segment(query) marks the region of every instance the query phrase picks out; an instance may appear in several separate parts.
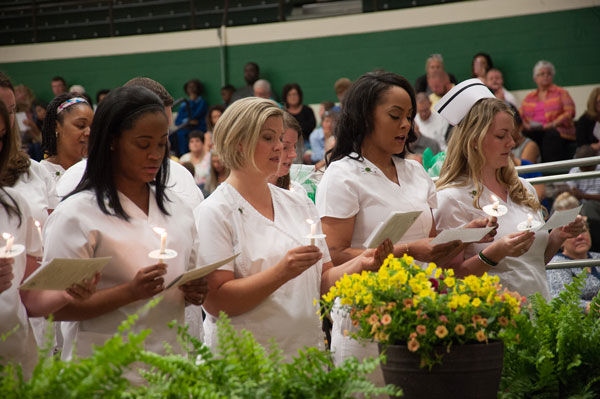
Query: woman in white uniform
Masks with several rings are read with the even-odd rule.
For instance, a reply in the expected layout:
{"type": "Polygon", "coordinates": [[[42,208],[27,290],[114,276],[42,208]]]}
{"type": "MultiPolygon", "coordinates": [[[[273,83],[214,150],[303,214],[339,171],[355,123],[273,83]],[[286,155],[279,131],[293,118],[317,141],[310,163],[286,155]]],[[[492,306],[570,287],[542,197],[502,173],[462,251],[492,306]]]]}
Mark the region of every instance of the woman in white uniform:
{"type": "MultiPolygon", "coordinates": [[[[0,357],[2,362],[13,361],[20,364],[27,379],[37,362],[37,347],[28,316],[45,316],[65,305],[75,297],[81,299],[90,296],[94,284],[76,285],[67,291],[74,296],[58,291],[19,291],[17,286],[38,267],[37,258],[42,255],[42,244],[28,204],[18,190],[0,185],[0,233],[7,233],[13,236],[14,244],[25,245],[25,251],[14,258],[0,258],[0,334],[7,335],[6,340],[0,340],[0,357]]],[[[16,139],[15,132],[11,129],[9,116],[6,106],[0,100],[0,176],[6,172],[12,146],[16,139]]],[[[4,247],[6,243],[2,240],[0,247],[4,247]]]]}
{"type": "MultiPolygon", "coordinates": [[[[199,279],[182,286],[164,291],[164,283],[169,282],[187,270],[196,267],[196,231],[188,209],[177,195],[167,195],[165,183],[168,176],[167,117],[161,101],[157,96],[145,88],[134,86],[115,89],[99,105],[91,128],[89,156],[83,178],[73,193],[62,201],[48,220],[45,232],[46,247],[43,264],[57,257],[76,258],[111,257],[110,261],[103,270],[98,286],[99,290],[86,301],[67,306],[55,315],[57,319],[75,321],[71,324],[63,323],[62,330],[64,339],[63,358],[71,358],[76,340],[78,356],[90,356],[93,344],[100,345],[116,332],[121,322],[140,310],[153,296],[162,293],[162,299],[155,307],[141,314],[134,327],[135,331],[148,328],[153,329],[145,343],[147,349],[159,353],[164,352],[163,342],[167,342],[177,351],[176,330],[166,326],[172,320],[183,323],[185,302],[200,305],[206,292],[206,281],[199,279]],[[178,252],[177,257],[157,263],[147,255],[161,246],[161,239],[153,230],[154,226],[166,229],[168,236],[167,247],[178,252]]],[[[129,374],[130,378],[137,380],[135,374],[129,374]]]]}
{"type": "Polygon", "coordinates": [[[307,245],[311,229],[306,220],[311,219],[316,223],[315,230],[320,233],[318,213],[309,199],[267,183],[269,178],[277,172],[282,155],[283,111],[273,101],[251,97],[239,100],[229,106],[217,123],[213,133],[213,139],[220,158],[231,171],[230,177],[194,211],[200,238],[199,258],[204,265],[240,253],[234,261],[209,275],[209,296],[204,304],[207,315],[205,322],[206,343],[213,349],[217,346],[216,322],[220,312],[228,314],[232,325],[252,332],[259,343],[267,347],[272,338],[288,358],[305,346],[323,347],[321,323],[314,301],[344,274],[379,266],[391,249],[391,244],[387,242],[375,251],[371,250],[342,266],[333,269],[325,241],[317,238],[315,245],[307,245]]]}
{"type": "Polygon", "coordinates": [[[83,158],[87,156],[90,128],[94,113],[92,108],[85,98],[66,93],[54,98],[47,107],[47,112],[42,130],[43,142],[43,150],[47,158],[40,162],[57,182],[64,172],[83,158]]]}
{"type": "Polygon", "coordinates": [[[281,188],[297,193],[302,196],[307,196],[306,190],[298,183],[290,179],[290,168],[297,156],[297,148],[299,139],[301,137],[301,128],[299,123],[292,115],[285,111],[283,115],[283,120],[285,127],[284,133],[282,138],[283,148],[279,168],[276,174],[269,178],[269,183],[273,184],[281,188]]]}
{"type": "MultiPolygon", "coordinates": [[[[378,225],[394,212],[423,211],[398,243],[394,244],[394,256],[401,256],[406,253],[421,262],[435,262],[442,265],[460,250],[460,242],[456,241],[439,245],[431,245],[430,240],[437,235],[431,210],[437,207],[435,186],[419,162],[404,159],[408,144],[417,140],[413,130],[413,120],[416,113],[415,95],[410,84],[405,78],[389,72],[372,72],[364,75],[354,82],[344,97],[344,106],[335,130],[336,143],[331,153],[330,163],[317,189],[316,202],[334,265],[338,265],[360,254],[365,249],[365,242],[378,225]]],[[[351,332],[354,328],[346,311],[335,307],[333,312],[332,349],[336,363],[340,363],[347,357],[354,356],[361,358],[378,355],[377,345],[373,343],[361,343],[344,334],[345,329],[351,332]]],[[[371,376],[372,382],[383,385],[383,376],[379,367],[371,376]]],[[[487,222],[480,220],[473,223],[471,227],[478,227],[487,222]]]]}
{"type": "MultiPolygon", "coordinates": [[[[534,221],[544,223],[542,208],[531,185],[518,176],[511,159],[511,150],[515,144],[511,134],[514,128],[513,113],[506,103],[493,97],[482,84],[474,84],[454,97],[441,98],[441,105],[451,98],[446,109],[451,110],[450,101],[466,103],[455,127],[449,143],[447,155],[437,184],[438,192],[438,209],[434,213],[438,230],[458,227],[474,219],[486,216],[482,208],[495,202],[491,195],[497,197],[499,203],[509,208],[506,215],[499,217],[498,238],[492,243],[478,243],[467,245],[463,252],[450,264],[459,276],[488,273],[498,275],[503,286],[526,297],[538,292],[549,300],[549,292],[545,267],[566,239],[577,235],[584,227],[581,217],[569,225],[552,231],[518,232],[517,225],[528,220],[530,214],[534,221]]],[[[448,118],[448,111],[442,110],[441,115],[448,118]]]]}

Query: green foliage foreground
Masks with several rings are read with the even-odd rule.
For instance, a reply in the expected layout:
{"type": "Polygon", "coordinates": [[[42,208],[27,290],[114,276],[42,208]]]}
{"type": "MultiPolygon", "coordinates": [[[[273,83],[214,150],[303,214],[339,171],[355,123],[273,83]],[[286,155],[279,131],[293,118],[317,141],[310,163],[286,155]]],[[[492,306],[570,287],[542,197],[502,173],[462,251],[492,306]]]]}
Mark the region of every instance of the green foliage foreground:
{"type": "Polygon", "coordinates": [[[54,398],[66,399],[70,398],[101,399],[168,398],[253,399],[350,398],[361,392],[366,399],[385,394],[399,394],[394,387],[376,388],[365,376],[375,369],[380,359],[365,360],[361,363],[355,359],[349,359],[339,367],[334,367],[330,355],[315,348],[308,348],[301,352],[290,362],[285,362],[280,352],[275,345],[267,351],[246,331],[237,332],[222,315],[219,325],[219,347],[216,356],[198,340],[190,336],[185,329],[180,328],[179,333],[181,343],[188,353],[188,357],[173,353],[163,356],[143,350],[143,341],[150,331],[135,334],[130,331],[135,321],[135,316],[124,322],[119,331],[101,347],[96,347],[92,357],[65,362],[48,355],[50,346],[40,353],[40,361],[29,381],[23,379],[19,367],[14,365],[0,366],[0,397],[5,399],[54,398]],[[146,382],[140,385],[133,385],[123,376],[130,366],[139,370],[146,382]]]}

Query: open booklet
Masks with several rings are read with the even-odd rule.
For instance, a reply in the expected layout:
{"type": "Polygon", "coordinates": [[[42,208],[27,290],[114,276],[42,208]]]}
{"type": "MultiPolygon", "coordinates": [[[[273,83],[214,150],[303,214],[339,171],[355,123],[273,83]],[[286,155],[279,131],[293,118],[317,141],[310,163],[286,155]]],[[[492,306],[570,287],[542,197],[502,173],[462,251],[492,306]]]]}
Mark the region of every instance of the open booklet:
{"type": "Polygon", "coordinates": [[[46,265],[35,270],[23,283],[19,288],[22,290],[64,290],[70,287],[74,284],[80,283],[85,279],[91,279],[106,266],[112,258],[110,257],[98,257],[100,258],[77,259],[56,258],[46,265]]]}
{"type": "Polygon", "coordinates": [[[182,274],[177,277],[167,285],[165,289],[168,289],[174,287],[178,287],[188,282],[205,276],[216,270],[220,267],[234,260],[239,254],[238,252],[237,254],[209,265],[204,266],[190,270],[182,274]]]}
{"type": "Polygon", "coordinates": [[[400,240],[420,215],[423,211],[414,211],[410,212],[393,212],[385,221],[380,223],[373,231],[367,239],[364,245],[367,248],[377,248],[385,239],[389,238],[393,244],[397,244],[400,240]]]}
{"type": "Polygon", "coordinates": [[[462,227],[464,228],[459,228],[446,230],[442,230],[429,244],[434,245],[442,244],[457,240],[461,241],[464,243],[468,243],[480,241],[484,237],[493,229],[493,227],[475,228],[466,228],[462,227]]]}
{"type": "Polygon", "coordinates": [[[580,205],[579,207],[561,211],[555,211],[548,220],[548,221],[537,229],[538,231],[545,230],[549,230],[565,226],[569,224],[574,221],[579,214],[581,210],[583,205],[580,205]]]}

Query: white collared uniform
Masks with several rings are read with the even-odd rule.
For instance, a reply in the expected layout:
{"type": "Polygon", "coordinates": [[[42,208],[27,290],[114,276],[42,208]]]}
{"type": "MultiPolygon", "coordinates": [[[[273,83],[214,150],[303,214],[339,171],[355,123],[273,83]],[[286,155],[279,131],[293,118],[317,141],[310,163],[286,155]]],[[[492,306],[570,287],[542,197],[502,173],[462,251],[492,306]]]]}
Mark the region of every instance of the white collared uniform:
{"type": "MultiPolygon", "coordinates": [[[[165,228],[168,234],[167,247],[178,252],[177,258],[163,261],[167,264],[167,273],[164,277],[166,284],[182,273],[196,266],[197,234],[191,216],[191,211],[176,195],[164,204],[170,215],[163,214],[158,207],[153,189],[151,189],[148,216],[125,196],[119,192],[119,199],[124,210],[130,217],[129,221],[102,213],[96,201],[96,196],[90,191],[80,192],[61,202],[48,220],[44,231],[46,248],[44,256],[43,265],[55,258],[88,258],[109,256],[113,258],[103,270],[97,289],[108,288],[131,281],[139,269],[158,263],[147,256],[150,251],[160,248],[160,238],[152,229],[157,226],[165,228]]],[[[71,359],[75,340],[77,356],[86,357],[92,353],[92,344],[101,345],[115,332],[122,321],[139,310],[149,300],[140,300],[95,318],[78,322],[62,323],[64,342],[62,358],[71,359]]],[[[164,353],[163,341],[169,342],[176,351],[179,346],[176,341],[176,330],[168,328],[167,323],[173,320],[183,323],[184,317],[184,296],[180,289],[171,289],[161,294],[163,298],[158,305],[140,316],[134,327],[135,332],[151,327],[152,332],[145,342],[146,349],[159,353],[164,353]]]]}
{"type": "MultiPolygon", "coordinates": [[[[9,233],[14,236],[14,244],[25,245],[25,252],[14,258],[13,271],[14,276],[11,287],[0,294],[0,334],[6,334],[14,328],[18,329],[10,333],[5,341],[0,340],[0,355],[2,363],[8,360],[14,361],[22,366],[25,377],[29,377],[37,362],[37,347],[32,329],[28,320],[27,312],[21,300],[18,288],[25,274],[26,268],[26,255],[38,257],[42,255],[40,238],[34,224],[28,204],[16,190],[9,188],[4,188],[6,193],[0,190],[0,196],[6,203],[13,204],[6,192],[14,199],[21,211],[21,223],[19,227],[19,219],[14,214],[8,215],[4,207],[0,205],[0,231],[9,233]]],[[[5,246],[4,241],[0,246],[5,246]]]]}
{"type": "Polygon", "coordinates": [[[65,170],[60,164],[56,164],[48,161],[49,160],[43,159],[45,160],[40,161],[40,165],[42,165],[47,171],[56,183],[57,183],[65,172],[65,170]]]}
{"type": "MultiPolygon", "coordinates": [[[[409,242],[429,237],[432,225],[431,209],[437,206],[435,186],[421,165],[415,161],[402,159],[396,156],[392,157],[395,166],[399,185],[390,180],[370,160],[358,161],[349,157],[333,162],[327,169],[317,189],[316,204],[321,218],[328,217],[343,219],[355,217],[351,248],[365,248],[364,243],[374,229],[395,211],[404,212],[422,210],[422,213],[402,238],[400,243],[409,242]]],[[[361,359],[368,356],[378,356],[377,344],[369,343],[365,346],[343,334],[345,330],[354,331],[349,315],[345,317],[341,311],[333,311],[332,316],[333,321],[332,340],[332,350],[334,354],[334,361],[339,364],[348,357],[355,356],[361,359]]],[[[372,376],[374,383],[383,384],[383,378],[379,367],[372,376]]]]}
{"type": "MultiPolygon", "coordinates": [[[[222,183],[194,212],[200,239],[199,257],[201,265],[215,262],[239,252],[234,262],[218,269],[233,271],[236,278],[243,278],[274,267],[286,254],[288,250],[309,244],[309,240],[305,236],[311,232],[305,220],[309,218],[318,221],[318,215],[315,207],[308,199],[269,184],[274,210],[274,221],[267,219],[257,211],[228,183],[222,183]]],[[[323,258],[300,275],[284,284],[253,309],[243,314],[230,317],[231,323],[236,329],[245,329],[253,333],[259,343],[268,348],[270,339],[274,339],[285,356],[297,355],[297,350],[305,346],[324,347],[320,319],[312,300],[320,297],[322,265],[330,260],[325,240],[318,240],[317,244],[323,253],[323,258]]],[[[213,349],[217,346],[216,315],[207,314],[204,324],[206,344],[213,349]]]]}
{"type": "MultiPolygon", "coordinates": [[[[526,253],[519,257],[506,257],[501,260],[496,267],[491,268],[488,274],[499,276],[502,285],[512,291],[516,291],[525,296],[531,295],[538,292],[547,299],[550,299],[548,283],[545,270],[544,254],[548,241],[548,231],[537,231],[535,235],[534,243],[526,253]]],[[[438,230],[457,228],[475,219],[488,217],[483,210],[477,209],[473,206],[474,184],[463,187],[456,187],[446,188],[438,192],[439,209],[434,214],[438,230]]],[[[499,227],[496,235],[497,239],[508,234],[518,232],[517,225],[527,219],[530,213],[538,222],[545,223],[540,212],[535,212],[529,207],[516,204],[508,196],[506,204],[500,198],[500,203],[508,208],[508,213],[498,218],[499,227]]],[[[467,245],[464,255],[465,259],[475,256],[491,243],[467,245]]],[[[480,207],[493,203],[491,198],[492,192],[485,187],[479,201],[480,207]]],[[[536,196],[535,191],[531,185],[523,179],[520,179],[529,192],[536,196]]]]}

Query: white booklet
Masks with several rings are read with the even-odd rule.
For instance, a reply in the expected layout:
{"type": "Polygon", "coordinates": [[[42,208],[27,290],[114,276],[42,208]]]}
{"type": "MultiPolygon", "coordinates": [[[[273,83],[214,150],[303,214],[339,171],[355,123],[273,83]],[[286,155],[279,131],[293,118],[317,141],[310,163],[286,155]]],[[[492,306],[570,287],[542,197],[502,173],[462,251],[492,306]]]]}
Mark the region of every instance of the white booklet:
{"type": "Polygon", "coordinates": [[[444,230],[433,239],[430,244],[433,245],[437,245],[447,243],[452,241],[459,240],[466,243],[476,242],[480,240],[494,228],[492,227],[485,227],[483,228],[460,228],[444,230]]]}
{"type": "Polygon", "coordinates": [[[393,244],[397,244],[400,240],[420,215],[423,211],[414,211],[410,212],[393,212],[385,221],[380,223],[374,230],[367,239],[364,244],[366,248],[377,248],[385,239],[389,238],[393,244]]]}
{"type": "Polygon", "coordinates": [[[579,207],[562,211],[555,211],[545,224],[541,226],[538,230],[549,230],[565,226],[569,224],[574,221],[579,214],[581,210],[583,205],[580,205],[579,207]]]}
{"type": "Polygon", "coordinates": [[[81,283],[85,279],[92,279],[96,273],[100,272],[108,264],[112,257],[98,257],[100,258],[77,259],[56,258],[46,265],[35,270],[23,283],[19,288],[22,290],[64,290],[77,283],[81,283]]]}
{"type": "Polygon", "coordinates": [[[208,265],[193,269],[182,274],[177,277],[167,285],[165,289],[168,289],[172,287],[178,287],[188,282],[205,276],[211,273],[216,270],[220,267],[234,260],[239,254],[238,252],[237,254],[209,265],[208,265]]]}

